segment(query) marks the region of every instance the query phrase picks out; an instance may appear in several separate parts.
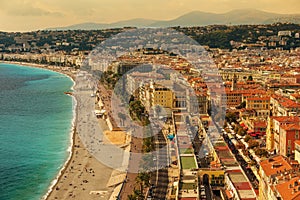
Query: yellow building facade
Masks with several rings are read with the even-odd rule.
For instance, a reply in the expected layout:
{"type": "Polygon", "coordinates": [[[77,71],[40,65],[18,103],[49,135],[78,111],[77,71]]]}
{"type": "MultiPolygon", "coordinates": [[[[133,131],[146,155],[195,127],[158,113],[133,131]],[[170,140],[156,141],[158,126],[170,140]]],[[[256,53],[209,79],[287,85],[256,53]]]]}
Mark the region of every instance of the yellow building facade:
{"type": "Polygon", "coordinates": [[[155,84],[156,85],[151,85],[152,92],[151,93],[151,106],[154,106],[159,105],[166,108],[173,108],[173,104],[174,98],[173,91],[172,91],[168,88],[164,86],[155,84]]]}
{"type": "Polygon", "coordinates": [[[224,170],[216,169],[202,169],[198,171],[199,178],[202,183],[208,178],[209,184],[211,184],[213,186],[224,186],[225,182],[225,172],[224,170]]]}
{"type": "Polygon", "coordinates": [[[269,116],[268,119],[268,123],[266,133],[266,147],[268,151],[270,151],[274,150],[274,138],[273,125],[273,121],[269,116]]]}

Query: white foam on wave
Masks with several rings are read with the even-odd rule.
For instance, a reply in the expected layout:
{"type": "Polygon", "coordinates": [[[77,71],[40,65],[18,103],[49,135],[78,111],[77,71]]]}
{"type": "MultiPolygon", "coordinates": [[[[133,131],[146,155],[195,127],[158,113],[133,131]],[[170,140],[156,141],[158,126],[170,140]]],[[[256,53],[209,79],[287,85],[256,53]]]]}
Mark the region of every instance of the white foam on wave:
{"type": "MultiPolygon", "coordinates": [[[[72,102],[73,106],[72,110],[73,112],[72,127],[70,133],[70,144],[67,149],[67,151],[69,154],[68,158],[60,169],[59,173],[57,175],[54,180],[51,181],[49,188],[46,194],[40,199],[45,200],[46,200],[53,190],[58,181],[62,175],[64,171],[68,165],[72,157],[73,153],[74,138],[76,125],[77,111],[76,113],[77,105],[77,101],[75,97],[73,95],[72,98],[72,102]]],[[[73,87],[72,85],[71,89],[74,90],[73,88],[75,87],[76,83],[71,77],[65,74],[63,74],[69,77],[72,81],[73,83],[73,87]]]]}

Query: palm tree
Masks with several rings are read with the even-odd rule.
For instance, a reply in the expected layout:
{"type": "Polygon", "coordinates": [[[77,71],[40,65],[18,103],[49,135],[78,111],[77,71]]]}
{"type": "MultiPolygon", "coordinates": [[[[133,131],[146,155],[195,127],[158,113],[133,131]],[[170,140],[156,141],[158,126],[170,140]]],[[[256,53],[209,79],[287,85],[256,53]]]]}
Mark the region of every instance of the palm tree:
{"type": "Polygon", "coordinates": [[[137,200],[137,196],[133,194],[129,195],[128,196],[128,200],[137,200]]]}
{"type": "Polygon", "coordinates": [[[134,197],[135,195],[136,199],[143,200],[144,198],[143,194],[140,190],[136,190],[135,188],[134,193],[134,197]]]}
{"type": "Polygon", "coordinates": [[[128,195],[128,200],[136,200],[136,196],[132,194],[130,195],[128,195]]]}
{"type": "Polygon", "coordinates": [[[160,113],[162,110],[160,105],[156,105],[155,108],[156,116],[159,117],[160,113]]]}
{"type": "Polygon", "coordinates": [[[149,186],[150,184],[150,175],[148,173],[144,172],[140,172],[136,178],[136,180],[140,185],[141,192],[143,195],[144,187],[145,186],[149,186]]]}
{"type": "Polygon", "coordinates": [[[143,199],[143,196],[140,190],[134,189],[133,194],[127,196],[128,200],[132,200],[143,199]]]}
{"type": "Polygon", "coordinates": [[[119,112],[118,115],[118,116],[120,120],[120,125],[123,126],[124,126],[124,122],[126,119],[126,115],[124,114],[119,112]]]}

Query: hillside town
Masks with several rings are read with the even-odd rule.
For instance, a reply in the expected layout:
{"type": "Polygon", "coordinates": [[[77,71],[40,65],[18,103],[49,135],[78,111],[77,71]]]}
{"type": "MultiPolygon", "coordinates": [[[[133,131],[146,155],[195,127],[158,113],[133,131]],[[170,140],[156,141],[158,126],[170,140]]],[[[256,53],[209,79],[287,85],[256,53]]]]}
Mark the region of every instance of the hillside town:
{"type": "MultiPolygon", "coordinates": [[[[97,117],[106,121],[110,131],[123,131],[127,133],[132,131],[132,126],[126,122],[131,119],[145,126],[152,123],[152,131],[158,129],[159,134],[149,136],[150,140],[137,138],[131,140],[131,145],[135,147],[136,152],[154,152],[149,162],[144,160],[139,162],[148,170],[136,174],[128,172],[126,178],[114,184],[121,186],[116,199],[141,199],[198,200],[206,199],[245,200],[296,200],[300,198],[300,26],[293,24],[275,24],[271,25],[223,26],[218,25],[202,27],[173,28],[184,33],[203,45],[219,74],[197,68],[186,59],[174,53],[152,48],[139,50],[121,56],[107,67],[100,69],[103,73],[98,83],[94,98],[96,103],[95,112],[97,117]],[[117,92],[124,108],[129,110],[129,116],[119,114],[117,119],[112,111],[112,95],[117,92]],[[121,77],[124,77],[121,90],[118,84],[121,77]],[[229,31],[233,35],[223,35],[229,31]]],[[[70,70],[79,70],[88,59],[89,53],[101,42],[114,35],[135,28],[127,27],[122,29],[86,31],[41,31],[26,33],[0,33],[0,61],[27,63],[57,66],[70,70]]]]}

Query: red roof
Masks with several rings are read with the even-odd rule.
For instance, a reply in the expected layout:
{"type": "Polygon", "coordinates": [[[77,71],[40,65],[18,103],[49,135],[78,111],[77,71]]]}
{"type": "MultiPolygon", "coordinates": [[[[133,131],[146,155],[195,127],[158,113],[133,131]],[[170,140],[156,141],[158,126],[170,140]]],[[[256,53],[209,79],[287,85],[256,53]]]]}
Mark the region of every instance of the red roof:
{"type": "Polygon", "coordinates": [[[296,122],[300,122],[300,118],[297,116],[272,116],[271,119],[273,119],[281,123],[287,123],[296,122]]]}
{"type": "Polygon", "coordinates": [[[296,130],[300,130],[300,125],[296,124],[289,124],[287,125],[281,125],[280,127],[285,130],[288,131],[296,130]]]}
{"type": "Polygon", "coordinates": [[[267,122],[265,121],[256,121],[255,123],[254,121],[254,126],[257,127],[267,127],[267,122]]]}
{"type": "Polygon", "coordinates": [[[234,185],[235,186],[237,190],[251,190],[252,188],[249,182],[235,182],[234,185]]]}
{"type": "Polygon", "coordinates": [[[251,97],[247,98],[247,100],[252,101],[257,100],[259,100],[264,101],[262,100],[266,101],[269,101],[270,99],[270,97],[251,97]]]}
{"type": "Polygon", "coordinates": [[[296,144],[300,146],[300,140],[296,140],[295,143],[296,144]]]}

